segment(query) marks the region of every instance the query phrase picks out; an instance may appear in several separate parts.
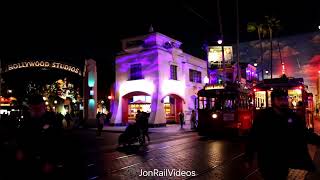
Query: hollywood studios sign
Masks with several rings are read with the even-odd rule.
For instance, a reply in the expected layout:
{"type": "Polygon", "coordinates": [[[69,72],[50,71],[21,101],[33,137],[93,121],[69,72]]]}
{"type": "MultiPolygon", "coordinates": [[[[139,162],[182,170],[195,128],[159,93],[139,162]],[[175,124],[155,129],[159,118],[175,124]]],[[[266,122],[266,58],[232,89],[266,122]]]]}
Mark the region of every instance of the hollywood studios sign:
{"type": "Polygon", "coordinates": [[[68,71],[74,73],[75,73],[81,76],[82,74],[80,68],[70,65],[59,62],[51,61],[24,61],[19,63],[11,64],[7,65],[7,71],[9,71],[24,68],[31,68],[35,67],[48,68],[54,68],[68,71]]]}

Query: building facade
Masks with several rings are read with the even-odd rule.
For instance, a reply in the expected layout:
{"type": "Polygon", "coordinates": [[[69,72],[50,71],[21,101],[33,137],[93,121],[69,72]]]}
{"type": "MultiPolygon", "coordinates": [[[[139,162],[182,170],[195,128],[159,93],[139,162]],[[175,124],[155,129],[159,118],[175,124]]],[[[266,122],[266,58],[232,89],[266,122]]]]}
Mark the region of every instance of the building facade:
{"type": "Polygon", "coordinates": [[[114,96],[112,104],[113,115],[110,123],[117,125],[123,125],[135,120],[135,116],[138,110],[150,113],[149,124],[153,126],[163,126],[169,123],[179,123],[179,113],[184,112],[187,123],[190,119],[191,111],[196,109],[196,95],[198,91],[204,87],[204,77],[207,76],[207,62],[183,52],[180,48],[181,42],[159,33],[151,33],[146,35],[122,40],[122,52],[116,58],[116,83],[114,89],[114,96]]]}

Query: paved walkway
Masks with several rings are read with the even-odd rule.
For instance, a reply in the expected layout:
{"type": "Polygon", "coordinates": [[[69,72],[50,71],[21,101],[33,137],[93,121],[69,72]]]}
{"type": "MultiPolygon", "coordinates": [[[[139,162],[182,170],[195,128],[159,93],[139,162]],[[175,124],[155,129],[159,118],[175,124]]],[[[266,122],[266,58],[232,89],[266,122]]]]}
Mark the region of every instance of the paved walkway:
{"type": "MultiPolygon", "coordinates": [[[[190,125],[185,125],[183,129],[180,128],[180,125],[176,124],[169,124],[171,125],[166,125],[166,127],[163,127],[149,128],[149,132],[152,133],[169,133],[186,132],[193,132],[193,130],[191,130],[190,125]]],[[[114,132],[124,132],[126,127],[127,126],[113,126],[105,125],[103,129],[103,131],[114,132]]],[[[94,129],[96,129],[95,127],[94,129]]]]}

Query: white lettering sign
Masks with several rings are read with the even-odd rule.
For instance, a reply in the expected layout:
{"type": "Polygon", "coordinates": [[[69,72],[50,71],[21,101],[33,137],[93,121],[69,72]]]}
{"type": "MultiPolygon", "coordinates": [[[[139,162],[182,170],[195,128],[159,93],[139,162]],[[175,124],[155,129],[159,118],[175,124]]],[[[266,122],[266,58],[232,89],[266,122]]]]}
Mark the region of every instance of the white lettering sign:
{"type": "Polygon", "coordinates": [[[64,70],[75,73],[79,75],[81,75],[81,70],[78,68],[74,66],[69,65],[57,62],[45,61],[30,61],[26,62],[21,62],[13,64],[9,64],[7,67],[7,71],[23,68],[38,67],[43,67],[54,68],[64,70]]]}

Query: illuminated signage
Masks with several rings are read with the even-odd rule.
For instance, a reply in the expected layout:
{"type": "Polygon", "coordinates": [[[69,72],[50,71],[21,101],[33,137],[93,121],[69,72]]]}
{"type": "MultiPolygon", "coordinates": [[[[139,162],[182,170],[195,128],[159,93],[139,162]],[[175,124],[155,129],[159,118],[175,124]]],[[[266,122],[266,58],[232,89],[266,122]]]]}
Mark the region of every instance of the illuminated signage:
{"type": "Polygon", "coordinates": [[[209,85],[205,87],[205,90],[220,89],[224,89],[224,86],[219,84],[215,85],[209,85]]]}
{"type": "MultiPolygon", "coordinates": [[[[221,64],[222,62],[222,47],[220,46],[210,46],[208,52],[208,60],[209,64],[221,64]]],[[[233,51],[232,46],[223,46],[224,50],[224,55],[225,63],[230,64],[233,58],[233,51]]]]}
{"type": "Polygon", "coordinates": [[[7,71],[19,69],[24,68],[40,67],[47,68],[53,68],[60,69],[75,73],[79,75],[81,75],[81,71],[80,68],[70,65],[58,62],[50,61],[25,61],[21,62],[13,64],[9,64],[7,67],[7,71]]]}

